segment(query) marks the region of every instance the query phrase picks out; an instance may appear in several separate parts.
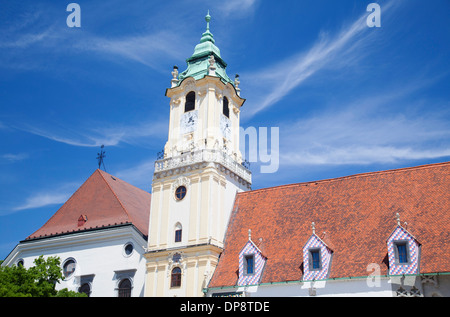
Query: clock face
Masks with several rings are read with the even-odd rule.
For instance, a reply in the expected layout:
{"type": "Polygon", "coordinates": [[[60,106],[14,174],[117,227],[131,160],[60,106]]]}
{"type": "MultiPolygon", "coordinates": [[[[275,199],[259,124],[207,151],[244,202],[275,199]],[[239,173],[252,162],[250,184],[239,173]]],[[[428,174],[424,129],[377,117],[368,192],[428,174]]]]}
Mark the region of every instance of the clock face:
{"type": "Polygon", "coordinates": [[[197,126],[198,118],[198,110],[194,110],[196,111],[192,111],[184,113],[181,118],[180,126],[181,130],[181,134],[185,134],[190,133],[196,130],[197,126]]]}
{"type": "Polygon", "coordinates": [[[225,116],[223,115],[221,115],[221,119],[220,126],[223,137],[227,139],[231,139],[231,120],[225,116]]]}

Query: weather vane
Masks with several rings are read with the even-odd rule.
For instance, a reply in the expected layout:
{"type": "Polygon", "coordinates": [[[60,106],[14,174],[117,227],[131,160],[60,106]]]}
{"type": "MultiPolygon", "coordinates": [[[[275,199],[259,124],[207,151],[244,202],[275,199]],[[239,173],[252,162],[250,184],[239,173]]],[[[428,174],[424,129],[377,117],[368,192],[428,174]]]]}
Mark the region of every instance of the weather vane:
{"type": "Polygon", "coordinates": [[[99,152],[97,157],[98,163],[98,168],[100,169],[103,164],[103,168],[106,173],[106,168],[104,163],[104,159],[106,156],[104,150],[103,152],[104,145],[101,145],[101,149],[100,154],[99,152]]]}

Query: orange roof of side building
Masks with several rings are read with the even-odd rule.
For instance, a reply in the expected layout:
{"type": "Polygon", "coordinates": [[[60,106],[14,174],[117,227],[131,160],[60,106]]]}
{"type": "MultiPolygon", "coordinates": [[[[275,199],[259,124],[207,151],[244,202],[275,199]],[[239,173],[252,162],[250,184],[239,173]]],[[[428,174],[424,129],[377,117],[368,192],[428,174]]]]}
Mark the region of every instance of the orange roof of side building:
{"type": "Polygon", "coordinates": [[[252,238],[267,258],[262,276],[261,283],[281,282],[302,280],[303,256],[301,250],[312,234],[311,223],[315,221],[315,233],[334,251],[328,278],[342,278],[368,276],[367,266],[372,263],[379,264],[382,276],[388,274],[387,240],[397,225],[395,214],[399,213],[402,225],[407,222],[406,229],[421,243],[419,273],[450,272],[450,162],[386,171],[369,173],[321,181],[295,184],[246,192],[237,195],[225,239],[225,247],[208,288],[235,286],[238,279],[238,254],[248,240],[248,230],[251,229],[252,238]]]}
{"type": "Polygon", "coordinates": [[[151,194],[129,184],[103,171],[97,169],[85,182],[64,204],[42,227],[28,237],[25,241],[33,239],[43,238],[52,236],[102,228],[126,224],[133,224],[144,236],[148,236],[148,225],[150,209],[151,194]]]}

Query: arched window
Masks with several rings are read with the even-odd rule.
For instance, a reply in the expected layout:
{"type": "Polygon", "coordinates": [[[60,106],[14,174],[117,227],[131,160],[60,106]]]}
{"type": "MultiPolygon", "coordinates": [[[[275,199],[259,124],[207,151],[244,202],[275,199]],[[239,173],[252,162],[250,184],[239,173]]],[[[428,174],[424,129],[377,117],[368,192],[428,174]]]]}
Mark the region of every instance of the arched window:
{"type": "Polygon", "coordinates": [[[195,110],[195,102],[196,96],[194,91],[191,91],[191,92],[187,94],[185,102],[185,112],[189,112],[190,111],[195,110]]]}
{"type": "Polygon", "coordinates": [[[175,228],[175,242],[181,242],[182,240],[182,227],[180,223],[177,223],[176,227],[175,228]]]}
{"type": "Polygon", "coordinates": [[[131,281],[127,278],[125,278],[120,281],[118,289],[118,297],[131,297],[131,281]]]}
{"type": "Polygon", "coordinates": [[[91,289],[91,288],[89,284],[90,283],[85,283],[83,284],[82,284],[78,290],[79,293],[84,293],[89,297],[90,297],[91,289]]]}
{"type": "Polygon", "coordinates": [[[175,267],[172,271],[171,276],[171,287],[181,287],[181,270],[179,267],[175,267]]]}
{"type": "Polygon", "coordinates": [[[224,96],[223,101],[223,114],[227,117],[229,118],[229,102],[226,96],[225,98],[224,96]]]}

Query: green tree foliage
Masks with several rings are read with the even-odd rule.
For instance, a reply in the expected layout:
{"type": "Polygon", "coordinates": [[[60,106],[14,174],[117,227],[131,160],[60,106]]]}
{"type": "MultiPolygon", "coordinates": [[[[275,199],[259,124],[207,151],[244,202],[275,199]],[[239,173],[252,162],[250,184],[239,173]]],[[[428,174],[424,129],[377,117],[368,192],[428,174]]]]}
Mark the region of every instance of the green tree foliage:
{"type": "Polygon", "coordinates": [[[55,285],[64,279],[61,271],[60,260],[58,257],[49,257],[45,260],[43,256],[41,256],[33,261],[35,266],[26,269],[21,265],[14,265],[10,267],[4,266],[0,266],[0,297],[85,297],[86,295],[64,289],[59,291],[55,290],[55,285]]]}

